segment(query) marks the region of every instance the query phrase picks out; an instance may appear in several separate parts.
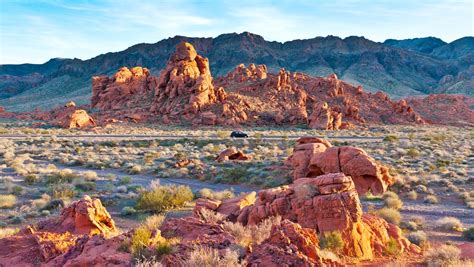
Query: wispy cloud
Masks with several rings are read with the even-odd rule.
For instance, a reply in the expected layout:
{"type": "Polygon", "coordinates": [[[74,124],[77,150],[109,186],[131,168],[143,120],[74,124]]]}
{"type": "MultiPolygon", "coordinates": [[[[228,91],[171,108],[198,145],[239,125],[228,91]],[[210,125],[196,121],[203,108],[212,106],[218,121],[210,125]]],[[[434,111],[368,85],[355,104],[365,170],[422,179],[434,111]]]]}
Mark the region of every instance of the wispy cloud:
{"type": "Polygon", "coordinates": [[[105,52],[122,50],[134,44],[144,42],[152,43],[171,36],[180,35],[209,37],[224,33],[249,31],[263,36],[269,40],[284,41],[299,38],[311,38],[316,36],[337,35],[343,37],[354,35],[364,36],[377,41],[382,41],[387,38],[407,38],[427,36],[437,36],[449,42],[466,35],[473,35],[473,4],[471,0],[429,0],[423,1],[401,0],[295,0],[252,0],[230,1],[204,0],[120,0],[77,0],[73,1],[61,0],[0,0],[0,64],[30,62],[41,63],[53,57],[75,57],[86,59],[105,52]]]}

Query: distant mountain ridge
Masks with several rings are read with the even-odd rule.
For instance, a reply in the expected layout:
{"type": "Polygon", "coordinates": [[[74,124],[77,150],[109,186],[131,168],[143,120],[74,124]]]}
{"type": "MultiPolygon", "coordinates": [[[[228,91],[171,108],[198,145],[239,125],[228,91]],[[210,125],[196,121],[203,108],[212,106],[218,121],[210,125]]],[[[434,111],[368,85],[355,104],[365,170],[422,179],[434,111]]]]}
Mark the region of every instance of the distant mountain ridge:
{"type": "Polygon", "coordinates": [[[246,32],[240,34],[233,33],[220,35],[215,38],[199,38],[179,36],[162,40],[153,44],[138,44],[120,52],[102,54],[89,60],[71,59],[52,59],[42,64],[0,65],[0,105],[12,111],[27,111],[38,107],[45,109],[59,105],[69,100],[73,100],[80,104],[89,102],[91,94],[91,77],[95,75],[111,75],[121,67],[143,66],[149,68],[153,74],[158,75],[179,42],[184,41],[191,42],[200,54],[209,58],[213,77],[223,76],[241,63],[249,63],[266,64],[270,72],[276,72],[281,68],[293,71],[299,71],[315,76],[326,76],[334,72],[341,79],[355,85],[362,85],[366,91],[383,91],[394,97],[401,97],[434,93],[458,93],[474,96],[474,37],[465,37],[449,43],[433,37],[399,40],[389,39],[382,43],[374,42],[364,38],[352,36],[343,39],[333,36],[283,42],[267,41],[261,36],[246,32]]]}

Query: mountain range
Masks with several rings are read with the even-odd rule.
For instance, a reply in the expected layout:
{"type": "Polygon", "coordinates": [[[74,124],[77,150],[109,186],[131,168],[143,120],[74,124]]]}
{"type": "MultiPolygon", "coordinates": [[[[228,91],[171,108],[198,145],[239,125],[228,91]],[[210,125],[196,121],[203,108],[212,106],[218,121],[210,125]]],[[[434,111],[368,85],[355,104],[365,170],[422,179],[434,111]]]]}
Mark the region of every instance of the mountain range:
{"type": "Polygon", "coordinates": [[[43,64],[0,65],[0,105],[11,111],[29,111],[36,108],[49,109],[72,100],[79,104],[86,104],[90,102],[91,92],[91,77],[97,75],[111,75],[123,66],[131,67],[136,66],[147,67],[155,76],[163,69],[178,43],[185,41],[192,43],[198,52],[209,59],[211,70],[214,77],[224,76],[241,63],[265,64],[270,72],[277,72],[281,68],[305,73],[314,76],[325,76],[334,73],[342,80],[355,85],[362,85],[367,92],[383,91],[394,98],[439,93],[474,95],[474,37],[465,37],[448,43],[433,37],[398,40],[389,39],[382,43],[355,36],[344,38],[330,36],[284,42],[266,41],[263,37],[247,32],[239,34],[235,33],[220,35],[214,38],[198,38],[181,36],[165,39],[153,44],[137,44],[123,51],[103,54],[87,60],[73,59],[52,59],[43,64]]]}

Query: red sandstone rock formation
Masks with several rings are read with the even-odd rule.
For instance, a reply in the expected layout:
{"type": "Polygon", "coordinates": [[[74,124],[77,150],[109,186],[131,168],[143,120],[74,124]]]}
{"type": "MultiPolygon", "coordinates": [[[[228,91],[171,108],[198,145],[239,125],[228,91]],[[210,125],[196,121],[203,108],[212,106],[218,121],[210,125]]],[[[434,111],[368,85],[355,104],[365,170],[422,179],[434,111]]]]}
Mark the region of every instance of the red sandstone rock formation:
{"type": "Polygon", "coordinates": [[[91,107],[106,111],[111,110],[129,109],[138,106],[149,105],[149,100],[147,103],[147,99],[150,99],[157,85],[157,78],[150,75],[148,68],[136,67],[132,68],[122,67],[113,77],[101,76],[96,76],[92,78],[92,90],[91,107]]]}
{"type": "Polygon", "coordinates": [[[247,67],[243,64],[238,65],[234,70],[228,74],[226,78],[230,80],[235,80],[239,82],[244,82],[250,80],[262,80],[267,78],[267,69],[266,65],[256,65],[252,63],[247,67]]]}
{"type": "Polygon", "coordinates": [[[313,129],[332,130],[340,130],[342,123],[342,113],[336,111],[332,111],[330,107],[328,106],[327,102],[322,102],[324,103],[319,103],[314,105],[313,112],[309,119],[309,127],[313,129]]]}
{"type": "Polygon", "coordinates": [[[171,57],[165,69],[161,72],[155,94],[151,110],[162,115],[167,115],[172,120],[180,117],[184,114],[193,117],[197,114],[216,102],[222,102],[225,98],[225,92],[220,88],[215,90],[212,80],[208,59],[199,55],[191,44],[184,42],[178,45],[175,52],[171,57]]]}
{"type": "Polygon", "coordinates": [[[369,190],[375,194],[382,194],[394,182],[394,178],[389,172],[388,168],[377,163],[362,149],[350,146],[332,147],[327,142],[317,138],[303,138],[298,140],[294,148],[293,154],[287,159],[286,164],[294,168],[293,180],[303,177],[316,177],[323,174],[343,172],[346,175],[351,176],[354,181],[357,190],[359,194],[364,194],[369,190]]]}
{"type": "Polygon", "coordinates": [[[474,110],[471,108],[474,104],[474,98],[462,95],[449,95],[441,94],[439,95],[430,95],[424,98],[410,98],[406,101],[412,108],[416,112],[422,116],[428,123],[439,124],[444,124],[458,126],[474,126],[474,110]]]}
{"type": "Polygon", "coordinates": [[[337,266],[342,264],[321,257],[319,247],[319,241],[317,236],[317,232],[313,229],[307,228],[303,228],[299,225],[287,220],[283,220],[280,225],[273,225],[271,232],[270,237],[261,244],[253,247],[252,252],[246,258],[248,264],[252,266],[312,266],[337,266]]]}
{"type": "Polygon", "coordinates": [[[249,156],[244,154],[242,151],[238,151],[237,149],[232,147],[233,148],[229,148],[221,152],[216,159],[219,163],[220,162],[231,160],[238,160],[243,161],[248,160],[251,158],[249,156]]]}
{"type": "Polygon", "coordinates": [[[352,179],[342,173],[333,173],[311,178],[300,178],[290,185],[259,191],[255,203],[251,205],[247,205],[243,208],[234,205],[232,210],[227,203],[236,203],[233,199],[223,201],[214,210],[225,215],[234,215],[227,218],[231,220],[238,214],[236,221],[246,225],[254,225],[269,217],[278,216],[296,223],[305,228],[309,228],[321,233],[336,231],[340,232],[344,241],[343,255],[365,260],[370,260],[382,256],[381,247],[385,247],[391,238],[397,240],[402,252],[420,253],[420,249],[402,236],[400,230],[397,226],[389,224],[382,219],[368,215],[363,216],[360,202],[352,179]],[[220,208],[227,205],[226,209],[220,208]]]}
{"type": "Polygon", "coordinates": [[[76,128],[82,128],[95,127],[96,123],[94,119],[83,109],[77,109],[74,105],[69,107],[61,107],[53,110],[49,112],[39,112],[31,114],[34,119],[46,121],[53,125],[71,129],[76,128]]]}
{"type": "MultiPolygon", "coordinates": [[[[71,252],[78,243],[87,242],[93,234],[98,236],[93,238],[103,240],[102,243],[106,242],[104,238],[117,233],[114,222],[99,200],[86,196],[82,199],[72,203],[69,207],[65,208],[58,217],[39,222],[38,224],[32,227],[28,226],[16,234],[0,240],[0,260],[1,266],[30,266],[40,264],[47,266],[62,266],[70,263],[67,259],[72,257],[72,253],[77,256],[85,251],[71,252]],[[65,259],[59,265],[54,263],[59,255],[65,259]]],[[[105,255],[101,255],[100,250],[95,250],[95,258],[91,258],[81,261],[89,264],[98,263],[97,258],[106,257],[105,255]]]]}

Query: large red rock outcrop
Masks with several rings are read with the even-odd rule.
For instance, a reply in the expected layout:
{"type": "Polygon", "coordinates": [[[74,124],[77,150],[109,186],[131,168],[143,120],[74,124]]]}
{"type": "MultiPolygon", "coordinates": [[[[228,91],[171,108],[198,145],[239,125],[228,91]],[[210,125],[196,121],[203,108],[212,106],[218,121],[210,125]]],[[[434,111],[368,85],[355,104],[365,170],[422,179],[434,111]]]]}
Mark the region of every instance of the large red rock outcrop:
{"type": "Polygon", "coordinates": [[[208,59],[198,55],[195,49],[190,43],[182,42],[176,47],[176,51],[171,57],[166,67],[160,74],[151,110],[162,115],[166,115],[172,120],[187,114],[191,117],[207,108],[212,104],[223,101],[225,97],[225,91],[221,88],[215,90],[212,80],[208,59]]]}
{"type": "MultiPolygon", "coordinates": [[[[117,233],[114,222],[99,200],[86,196],[82,199],[74,202],[62,211],[58,217],[45,220],[40,222],[34,226],[29,226],[23,229],[18,233],[0,240],[0,266],[29,266],[42,264],[45,266],[63,266],[68,261],[63,261],[61,265],[54,264],[55,258],[64,254],[75,247],[79,243],[89,239],[90,236],[95,235],[105,241],[104,237],[108,237],[117,233]]],[[[107,257],[104,255],[96,254],[97,257],[107,257]]],[[[94,263],[92,257],[88,263],[94,263]]]]}
{"type": "MultiPolygon", "coordinates": [[[[371,216],[364,217],[358,195],[354,183],[351,178],[341,173],[332,173],[312,178],[300,178],[290,185],[259,191],[255,203],[239,209],[235,208],[230,214],[221,208],[228,202],[233,202],[233,199],[225,200],[214,210],[225,215],[232,215],[238,214],[236,221],[246,225],[256,225],[268,217],[278,216],[301,225],[301,227],[313,229],[317,232],[322,234],[335,231],[340,232],[344,242],[343,255],[364,260],[369,260],[383,255],[380,249],[385,247],[391,238],[397,240],[402,252],[420,253],[419,248],[411,243],[400,234],[400,229],[396,226],[388,223],[382,219],[371,216]]],[[[227,216],[232,220],[234,216],[227,216]]]]}
{"type": "Polygon", "coordinates": [[[148,98],[150,99],[157,85],[157,78],[151,75],[148,69],[138,66],[130,69],[126,67],[123,67],[111,77],[105,76],[94,76],[92,79],[92,90],[91,107],[106,111],[124,109],[128,109],[149,104],[148,98]]]}
{"type": "Polygon", "coordinates": [[[286,164],[294,168],[293,177],[294,180],[303,177],[316,177],[323,174],[343,172],[346,175],[351,176],[359,194],[364,194],[370,190],[374,194],[381,194],[387,190],[388,186],[394,183],[395,178],[389,173],[389,168],[378,163],[363,150],[359,148],[349,146],[331,147],[327,141],[316,138],[303,138],[298,140],[294,148],[293,154],[286,160],[286,164]]]}
{"type": "Polygon", "coordinates": [[[340,130],[342,123],[342,113],[334,111],[330,108],[326,102],[314,104],[313,112],[309,118],[309,127],[313,129],[332,130],[340,130]]]}

